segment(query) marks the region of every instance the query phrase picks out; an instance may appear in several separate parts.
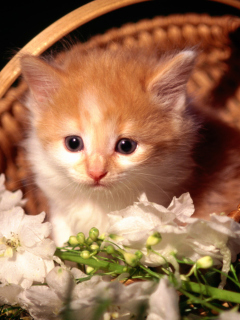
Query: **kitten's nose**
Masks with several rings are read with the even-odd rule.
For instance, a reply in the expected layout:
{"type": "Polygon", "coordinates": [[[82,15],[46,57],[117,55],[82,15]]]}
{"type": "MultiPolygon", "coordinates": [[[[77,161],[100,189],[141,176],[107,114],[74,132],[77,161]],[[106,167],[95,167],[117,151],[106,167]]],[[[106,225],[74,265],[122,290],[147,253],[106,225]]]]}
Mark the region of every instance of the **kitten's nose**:
{"type": "Polygon", "coordinates": [[[102,178],[106,176],[108,172],[106,170],[105,172],[101,171],[93,170],[95,171],[91,170],[93,171],[89,171],[88,174],[91,178],[97,182],[101,180],[102,178]]]}

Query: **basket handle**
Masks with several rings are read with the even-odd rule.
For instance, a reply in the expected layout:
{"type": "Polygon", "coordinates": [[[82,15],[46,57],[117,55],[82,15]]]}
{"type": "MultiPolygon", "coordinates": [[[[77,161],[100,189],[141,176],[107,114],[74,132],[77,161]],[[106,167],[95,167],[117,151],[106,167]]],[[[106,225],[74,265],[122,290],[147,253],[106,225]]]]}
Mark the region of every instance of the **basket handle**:
{"type": "Polygon", "coordinates": [[[238,0],[210,0],[212,1],[221,3],[226,4],[230,6],[234,7],[238,9],[240,9],[240,1],[238,0]]]}
{"type": "Polygon", "coordinates": [[[16,54],[2,70],[0,73],[0,98],[2,98],[14,81],[20,76],[21,72],[19,62],[19,58],[23,53],[27,53],[35,55],[39,55],[42,53],[52,45],[66,35],[80,26],[102,15],[120,8],[136,3],[144,2],[150,0],[94,0],[89,3],[82,6],[66,15],[55,22],[48,27],[35,37],[16,54]]]}
{"type": "MultiPolygon", "coordinates": [[[[16,54],[2,70],[0,73],[0,100],[16,79],[20,76],[21,72],[19,62],[19,58],[23,53],[27,53],[35,55],[39,55],[42,53],[52,45],[66,35],[80,26],[102,15],[120,8],[133,4],[151,0],[95,0],[82,6],[61,18],[48,27],[35,37],[16,54]]],[[[213,1],[220,2],[231,6],[240,9],[240,0],[210,0],[213,1]]]]}

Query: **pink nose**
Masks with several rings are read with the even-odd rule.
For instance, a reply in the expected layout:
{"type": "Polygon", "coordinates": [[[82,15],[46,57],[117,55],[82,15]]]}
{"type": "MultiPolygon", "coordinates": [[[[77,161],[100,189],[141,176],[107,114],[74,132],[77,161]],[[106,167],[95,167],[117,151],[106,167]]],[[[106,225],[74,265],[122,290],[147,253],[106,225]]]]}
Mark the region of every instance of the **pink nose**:
{"type": "Polygon", "coordinates": [[[89,171],[88,174],[91,178],[97,182],[101,180],[101,179],[107,175],[107,172],[97,171],[89,171]]]}

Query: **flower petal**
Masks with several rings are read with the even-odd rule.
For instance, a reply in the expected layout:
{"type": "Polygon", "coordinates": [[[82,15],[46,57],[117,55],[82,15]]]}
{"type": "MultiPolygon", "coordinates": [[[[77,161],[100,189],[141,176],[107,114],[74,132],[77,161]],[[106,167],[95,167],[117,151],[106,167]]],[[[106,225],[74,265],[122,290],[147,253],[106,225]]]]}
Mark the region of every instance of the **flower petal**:
{"type": "Polygon", "coordinates": [[[68,270],[64,268],[60,267],[54,267],[48,274],[46,278],[47,283],[52,290],[56,293],[61,300],[63,300],[67,299],[70,294],[71,291],[75,285],[73,274],[68,270]]]}
{"type": "Polygon", "coordinates": [[[155,292],[150,296],[149,303],[149,309],[148,313],[147,320],[176,320],[180,319],[180,314],[179,310],[178,301],[179,300],[178,295],[176,291],[169,282],[167,278],[162,278],[164,279],[161,279],[159,284],[155,292]]]}
{"type": "Polygon", "coordinates": [[[195,210],[192,199],[191,198],[189,193],[183,193],[179,198],[173,197],[172,201],[168,207],[168,210],[174,213],[175,213],[177,219],[182,222],[186,222],[193,214],[195,210]]]}
{"type": "Polygon", "coordinates": [[[22,293],[24,289],[21,286],[13,284],[11,285],[0,286],[0,305],[6,304],[10,305],[14,305],[19,304],[19,297],[20,293],[22,293]]]}
{"type": "Polygon", "coordinates": [[[7,238],[10,238],[12,234],[13,233],[18,234],[20,230],[19,229],[24,216],[24,212],[22,208],[20,207],[14,207],[14,208],[4,211],[0,212],[0,230],[1,234],[7,238]]]}
{"type": "Polygon", "coordinates": [[[20,295],[20,299],[21,303],[25,306],[32,317],[37,320],[51,320],[62,319],[62,317],[58,316],[63,308],[63,301],[59,299],[56,293],[46,286],[33,286],[26,290],[20,295]]]}

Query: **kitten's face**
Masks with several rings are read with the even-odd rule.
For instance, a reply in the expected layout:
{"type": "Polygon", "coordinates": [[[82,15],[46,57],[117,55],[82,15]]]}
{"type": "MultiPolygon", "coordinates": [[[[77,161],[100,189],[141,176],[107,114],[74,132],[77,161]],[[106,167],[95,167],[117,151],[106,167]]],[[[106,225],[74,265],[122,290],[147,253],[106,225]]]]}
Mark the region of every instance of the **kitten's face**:
{"type": "Polygon", "coordinates": [[[137,101],[132,101],[127,94],[118,100],[108,92],[102,97],[94,91],[83,89],[81,93],[77,91],[68,96],[67,91],[63,90],[58,98],[53,101],[52,112],[48,107],[37,124],[37,131],[45,150],[55,162],[59,166],[76,182],[95,188],[100,186],[106,187],[123,181],[140,169],[155,158],[159,158],[157,162],[161,162],[159,148],[162,148],[162,157],[166,151],[168,137],[174,131],[171,120],[166,117],[162,117],[160,112],[153,108],[152,113],[149,112],[149,101],[141,93],[137,101]],[[156,125],[149,118],[155,119],[156,125]],[[148,113],[145,112],[147,105],[148,113]],[[61,105],[61,110],[57,106],[61,105]]]}
{"type": "Polygon", "coordinates": [[[64,65],[58,70],[30,57],[23,59],[23,72],[32,92],[33,120],[37,135],[48,157],[70,180],[91,189],[105,190],[117,185],[126,184],[130,181],[140,183],[141,179],[155,180],[157,171],[161,175],[161,167],[165,170],[167,160],[170,167],[174,165],[171,157],[180,147],[185,134],[190,134],[191,125],[187,119],[185,125],[182,117],[185,107],[185,87],[188,75],[185,71],[193,61],[193,53],[186,52],[164,62],[161,66],[156,66],[151,61],[147,66],[144,59],[138,63],[134,60],[134,56],[122,59],[116,62],[117,58],[104,56],[99,58],[100,62],[96,62],[97,55],[82,59],[75,58],[74,53],[64,65]],[[177,68],[182,78],[177,77],[174,73],[177,68]],[[161,100],[160,94],[164,96],[161,100]]]}

